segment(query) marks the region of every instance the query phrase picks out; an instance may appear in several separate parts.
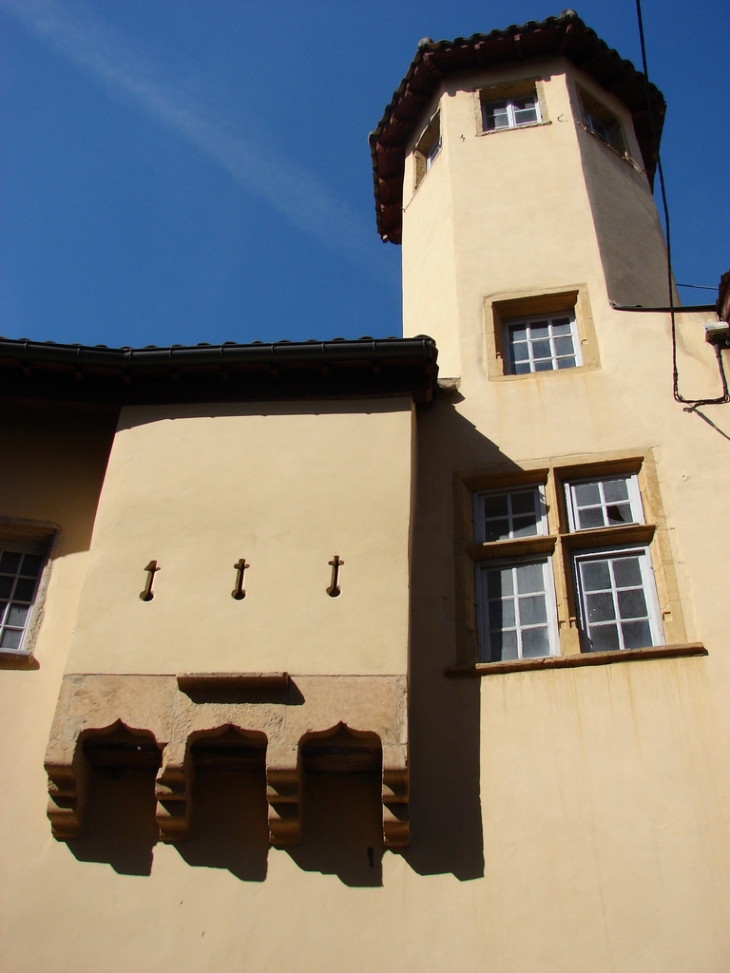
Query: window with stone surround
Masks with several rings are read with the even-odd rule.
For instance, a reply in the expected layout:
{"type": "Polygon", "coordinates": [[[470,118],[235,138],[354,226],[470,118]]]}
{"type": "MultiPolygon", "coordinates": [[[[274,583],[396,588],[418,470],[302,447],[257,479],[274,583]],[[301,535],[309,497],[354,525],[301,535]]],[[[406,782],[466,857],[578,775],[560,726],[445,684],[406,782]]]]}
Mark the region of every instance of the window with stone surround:
{"type": "Polygon", "coordinates": [[[494,295],[484,300],[487,373],[491,381],[534,380],[534,375],[563,374],[577,368],[599,368],[598,349],[586,285],[579,285],[574,288],[539,294],[494,295]]]}
{"type": "Polygon", "coordinates": [[[464,665],[470,660],[487,663],[583,653],[606,652],[683,643],[685,635],[653,464],[646,456],[573,465],[559,465],[511,474],[467,474],[461,478],[471,515],[464,531],[466,603],[464,614],[466,636],[459,651],[464,665]]]}
{"type": "Polygon", "coordinates": [[[26,655],[29,651],[26,646],[26,638],[29,628],[38,591],[41,575],[45,562],[45,552],[41,546],[0,541],[0,653],[9,654],[26,655]]]}

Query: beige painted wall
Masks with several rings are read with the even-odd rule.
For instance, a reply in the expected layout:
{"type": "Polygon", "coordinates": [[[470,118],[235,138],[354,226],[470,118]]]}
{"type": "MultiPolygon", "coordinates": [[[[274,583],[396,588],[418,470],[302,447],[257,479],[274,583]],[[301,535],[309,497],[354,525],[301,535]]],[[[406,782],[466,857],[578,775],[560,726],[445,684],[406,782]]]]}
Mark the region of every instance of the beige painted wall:
{"type": "MultiPolygon", "coordinates": [[[[473,884],[475,898],[447,914],[464,933],[462,967],[477,968],[477,956],[496,970],[679,970],[696,965],[719,972],[729,964],[730,940],[720,918],[730,905],[727,806],[730,784],[725,757],[730,726],[725,700],[730,686],[725,613],[725,565],[730,535],[722,509],[730,486],[728,406],[700,410],[718,429],[673,400],[669,315],[613,311],[608,299],[633,303],[667,303],[664,244],[645,178],[571,119],[572,74],[560,62],[529,63],[488,75],[461,77],[440,96],[445,150],[410,200],[406,179],[404,226],[404,317],[406,333],[431,329],[447,354],[439,358],[442,376],[461,366],[461,385],[419,416],[419,475],[414,534],[411,730],[412,775],[429,796],[435,821],[452,813],[461,826],[462,844],[454,843],[452,857],[466,873],[465,848],[484,854],[484,877],[473,884]],[[442,671],[455,663],[467,592],[452,580],[458,575],[453,473],[515,474],[527,468],[619,455],[654,456],[688,640],[704,641],[710,655],[705,659],[665,660],[568,673],[527,672],[483,678],[477,688],[453,686],[442,671]],[[598,351],[597,366],[501,379],[490,376],[484,303],[574,288],[587,293],[598,351]],[[476,136],[474,90],[481,85],[540,75],[550,124],[476,136]],[[445,299],[423,299],[439,290],[427,264],[432,241],[423,228],[448,198],[453,206],[451,225],[443,227],[436,247],[453,246],[452,264],[444,268],[445,299]],[[425,755],[437,755],[430,787],[425,755]],[[442,582],[435,565],[450,564],[442,582]],[[455,287],[458,307],[454,315],[450,293],[455,287]],[[477,725],[481,748],[472,746],[477,725]]],[[[682,314],[677,316],[680,386],[686,397],[714,397],[722,392],[713,348],[704,341],[703,326],[712,314],[682,314]]]]}
{"type": "Polygon", "coordinates": [[[547,58],[486,72],[466,74],[444,84],[441,95],[424,114],[424,121],[440,105],[444,150],[414,193],[413,155],[407,157],[404,185],[403,270],[404,334],[430,333],[438,342],[441,376],[455,376],[482,354],[480,318],[483,298],[498,294],[532,294],[585,283],[595,299],[646,305],[667,304],[666,264],[662,233],[627,110],[606,92],[601,100],[621,118],[634,164],[619,157],[584,129],[575,85],[597,92],[597,85],[562,59],[547,58]],[[541,125],[481,134],[479,89],[534,78],[542,89],[546,114],[541,125]]]}
{"type": "Polygon", "coordinates": [[[408,636],[408,552],[410,517],[412,417],[409,398],[363,402],[197,408],[140,407],[124,409],[110,459],[93,538],[90,561],[68,665],[68,672],[174,673],[184,671],[288,671],[313,674],[377,674],[406,672],[408,636]],[[161,566],[154,583],[155,599],[146,603],[138,598],[147,577],[143,569],[152,558],[161,566]],[[245,574],[246,599],[231,598],[236,576],[234,564],[243,556],[250,565],[245,574]],[[327,596],[333,555],[343,558],[340,598],[327,596]]]}
{"type": "MultiPolygon", "coordinates": [[[[542,66],[551,125],[460,141],[474,121],[469,92],[447,93],[443,153],[407,206],[404,251],[405,333],[432,332],[442,346],[441,375],[461,374],[462,388],[419,410],[412,542],[410,669],[411,844],[406,854],[381,853],[379,781],[306,777],[303,845],[287,851],[266,849],[264,778],[201,780],[192,841],[179,847],[155,845],[153,778],[98,776],[88,833],[70,846],[52,841],[46,814],[42,758],[86,554],[69,580],[71,597],[47,632],[39,672],[3,673],[6,801],[2,804],[3,900],[0,910],[0,966],[15,973],[150,970],[282,971],[462,970],[468,973],[645,973],[724,973],[730,967],[727,750],[730,668],[725,619],[730,420],[722,407],[703,409],[721,433],[673,401],[668,317],[611,310],[576,128],[558,120],[569,106],[568,88],[554,65],[542,66]],[[453,680],[443,674],[456,658],[454,471],[516,472],[528,464],[633,452],[654,456],[688,638],[705,642],[709,656],[453,680]],[[486,372],[484,298],[583,283],[590,299],[601,367],[491,381],[486,372]],[[550,145],[551,164],[535,166],[538,144],[550,145]]],[[[316,411],[233,409],[129,410],[120,427],[107,476],[69,671],[174,672],[184,668],[279,669],[329,673],[402,671],[407,633],[406,600],[411,435],[409,403],[362,403],[346,414],[325,403],[316,411]],[[345,559],[342,599],[326,599],[327,562],[336,550],[345,559]],[[233,562],[244,555],[251,564],[244,603],[230,600],[233,562]],[[154,556],[162,566],[152,604],[139,602],[144,563],[154,556]],[[280,611],[282,589],[310,625],[304,630],[280,611]]],[[[717,395],[715,355],[702,338],[704,314],[679,317],[679,371],[685,395],[717,395]]],[[[30,491],[37,462],[35,443],[17,481],[30,491]]],[[[22,491],[12,491],[8,506],[25,511],[22,491]]]]}

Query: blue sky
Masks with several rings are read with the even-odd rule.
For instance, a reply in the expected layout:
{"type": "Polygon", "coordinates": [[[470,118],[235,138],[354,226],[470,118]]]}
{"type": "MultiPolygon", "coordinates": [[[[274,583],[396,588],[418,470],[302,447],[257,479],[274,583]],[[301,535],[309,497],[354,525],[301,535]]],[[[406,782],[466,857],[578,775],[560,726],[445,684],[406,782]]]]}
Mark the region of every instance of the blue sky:
{"type": "MultiPolygon", "coordinates": [[[[0,0],[0,332],[6,336],[93,344],[128,345],[399,335],[400,331],[400,247],[383,244],[376,233],[367,137],[404,74],[421,37],[455,38],[561,13],[561,7],[538,0],[438,3],[432,0],[265,2],[235,0],[0,0]]],[[[662,149],[669,194],[676,278],[681,282],[715,285],[730,263],[727,228],[730,223],[730,94],[726,48],[730,27],[728,0],[643,0],[650,75],[670,104],[662,149]]],[[[635,0],[583,0],[576,12],[611,46],[640,66],[635,0]]],[[[715,299],[708,291],[682,291],[685,304],[715,299]]]]}

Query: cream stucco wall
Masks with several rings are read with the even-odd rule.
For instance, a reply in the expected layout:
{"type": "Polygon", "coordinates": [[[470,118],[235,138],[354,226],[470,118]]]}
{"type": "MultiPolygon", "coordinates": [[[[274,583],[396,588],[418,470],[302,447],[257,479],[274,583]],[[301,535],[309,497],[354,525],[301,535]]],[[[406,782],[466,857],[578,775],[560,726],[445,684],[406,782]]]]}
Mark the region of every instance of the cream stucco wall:
{"type": "MultiPolygon", "coordinates": [[[[621,160],[603,159],[584,177],[586,154],[605,150],[566,120],[571,90],[560,61],[526,66],[544,80],[549,125],[476,137],[472,78],[443,94],[444,150],[414,195],[407,181],[403,260],[406,333],[431,332],[439,341],[441,375],[462,377],[461,387],[417,411],[413,437],[410,402],[126,410],[115,441],[89,556],[84,554],[103,464],[103,437],[69,453],[67,433],[31,440],[4,502],[11,513],[65,521],[55,502],[76,510],[74,471],[84,471],[83,538],[69,562],[68,597],[56,605],[38,644],[40,671],[3,673],[4,773],[12,795],[1,810],[4,856],[0,966],[15,973],[180,970],[252,971],[399,970],[517,973],[687,973],[724,973],[730,965],[729,775],[728,770],[730,662],[725,622],[729,420],[722,406],[687,412],[674,400],[668,316],[617,312],[608,306],[610,273],[628,285],[660,274],[663,244],[650,228],[655,216],[621,160]],[[69,844],[53,842],[45,812],[43,754],[83,574],[89,567],[67,672],[291,669],[326,675],[402,672],[409,638],[411,844],[404,853],[382,852],[380,781],[363,774],[339,779],[305,773],[302,845],[288,850],[267,848],[264,773],[199,775],[191,840],[176,847],[155,842],[154,773],[96,774],[86,834],[69,844]],[[655,468],[687,639],[703,641],[709,655],[452,680],[444,672],[457,661],[460,598],[454,482],[464,470],[498,474],[620,455],[648,456],[655,468]],[[598,352],[596,367],[496,380],[488,372],[484,299],[581,285],[588,299],[598,352]],[[78,464],[59,459],[58,497],[46,491],[34,506],[39,456],[80,456],[78,464]],[[626,190],[609,227],[595,203],[600,172],[626,190]],[[646,276],[607,270],[607,249],[622,240],[646,276]],[[250,564],[243,603],[230,599],[234,562],[243,555],[250,564]],[[333,553],[345,559],[340,600],[324,595],[333,553]],[[137,598],[150,557],[161,563],[151,604],[137,598]],[[642,226],[644,255],[633,254],[629,217],[642,226]]],[[[719,392],[714,350],[703,341],[704,314],[678,316],[680,387],[690,397],[719,392]]]]}
{"type": "Polygon", "coordinates": [[[139,407],[123,409],[110,460],[94,532],[90,561],[68,664],[68,672],[174,673],[184,671],[288,671],[323,675],[401,673],[406,671],[408,638],[408,551],[410,520],[412,416],[409,398],[338,404],[224,406],[197,408],[139,407]],[[138,598],[147,577],[143,569],[152,558],[159,563],[152,602],[138,598]],[[342,594],[334,599],[326,594],[335,553],[345,562],[340,573],[342,594]],[[246,558],[245,599],[234,601],[235,563],[246,558]]]}
{"type": "MultiPolygon", "coordinates": [[[[608,301],[666,304],[666,256],[659,223],[644,175],[588,134],[570,113],[579,73],[553,61],[526,64],[445,84],[440,101],[445,149],[411,198],[407,167],[404,221],[404,317],[406,333],[431,330],[447,353],[440,357],[441,375],[460,374],[461,384],[419,415],[419,472],[414,541],[411,725],[412,778],[424,781],[435,819],[452,813],[461,824],[462,843],[452,842],[450,860],[469,875],[467,850],[484,855],[474,900],[449,915],[469,928],[459,958],[476,968],[477,954],[494,969],[723,970],[730,959],[730,940],[720,918],[730,904],[727,808],[730,780],[724,758],[730,727],[725,700],[730,683],[723,571],[730,539],[722,505],[730,487],[728,406],[700,410],[718,429],[673,400],[669,315],[614,311],[608,301]],[[573,673],[524,672],[481,678],[480,685],[455,687],[442,673],[457,662],[469,591],[458,569],[464,557],[454,493],[455,474],[516,476],[526,469],[600,461],[620,455],[648,456],[655,467],[687,639],[705,643],[708,658],[661,660],[573,673]],[[562,289],[586,295],[598,354],[590,367],[523,376],[495,375],[495,338],[485,311],[493,301],[541,296],[562,289]],[[542,79],[548,124],[477,136],[475,89],[528,76],[542,79]],[[443,268],[445,299],[436,301],[429,250],[453,246],[452,262],[443,268]],[[431,215],[449,199],[452,223],[429,237],[431,215]],[[426,753],[435,758],[437,783],[427,784],[426,753]],[[450,564],[443,582],[433,565],[450,564]],[[443,752],[463,754],[458,767],[443,752]]],[[[680,386],[685,397],[713,397],[721,393],[714,349],[704,341],[703,325],[712,314],[682,314],[677,316],[680,386]]],[[[628,123],[625,111],[607,94],[603,99],[628,123]]],[[[666,632],[676,621],[664,600],[666,632]]]]}

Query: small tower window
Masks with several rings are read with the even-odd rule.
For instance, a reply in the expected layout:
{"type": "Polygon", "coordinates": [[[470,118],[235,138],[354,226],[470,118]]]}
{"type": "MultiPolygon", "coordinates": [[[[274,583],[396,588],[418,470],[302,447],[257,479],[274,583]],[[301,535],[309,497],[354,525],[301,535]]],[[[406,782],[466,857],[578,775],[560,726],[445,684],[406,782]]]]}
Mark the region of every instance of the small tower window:
{"type": "Polygon", "coordinates": [[[554,315],[544,315],[517,320],[507,320],[504,324],[505,331],[504,344],[507,355],[508,373],[515,374],[555,370],[575,367],[582,364],[576,328],[575,316],[571,311],[554,315]]]}
{"type": "Polygon", "coordinates": [[[621,124],[618,118],[596,99],[583,90],[579,89],[580,96],[586,128],[608,146],[614,149],[622,155],[626,155],[627,151],[621,124]]]}
{"type": "Polygon", "coordinates": [[[440,119],[440,112],[437,112],[432,118],[418,142],[415,152],[415,186],[419,187],[420,183],[435,161],[441,151],[442,141],[440,119]]]}
{"type": "Polygon", "coordinates": [[[493,101],[482,101],[482,110],[483,128],[484,132],[535,124],[541,122],[540,111],[537,97],[534,90],[530,93],[493,101]]]}

